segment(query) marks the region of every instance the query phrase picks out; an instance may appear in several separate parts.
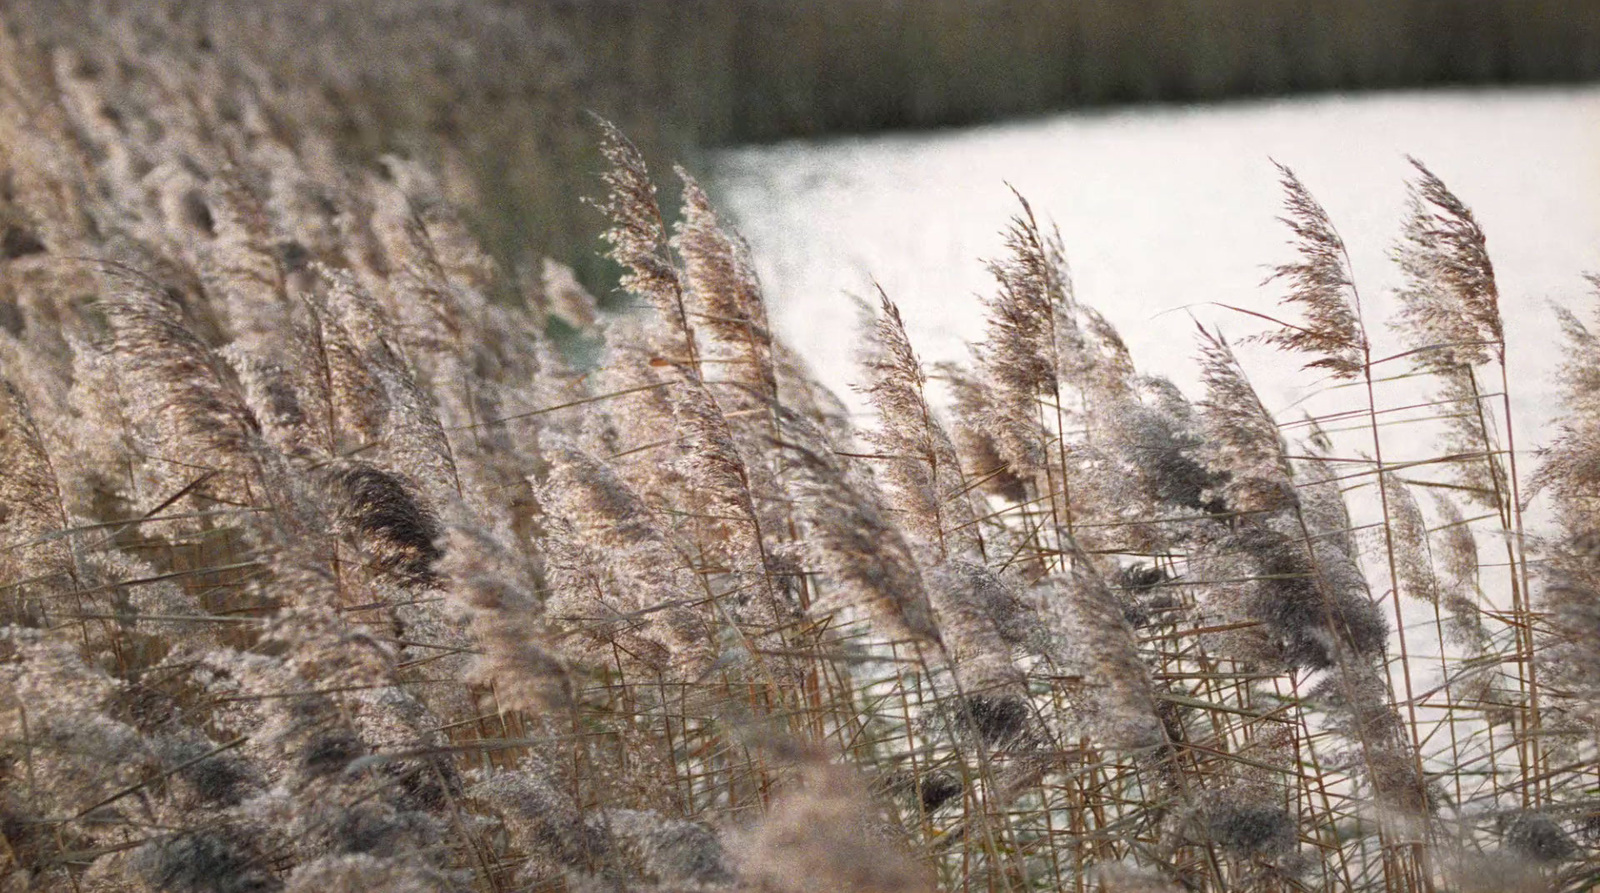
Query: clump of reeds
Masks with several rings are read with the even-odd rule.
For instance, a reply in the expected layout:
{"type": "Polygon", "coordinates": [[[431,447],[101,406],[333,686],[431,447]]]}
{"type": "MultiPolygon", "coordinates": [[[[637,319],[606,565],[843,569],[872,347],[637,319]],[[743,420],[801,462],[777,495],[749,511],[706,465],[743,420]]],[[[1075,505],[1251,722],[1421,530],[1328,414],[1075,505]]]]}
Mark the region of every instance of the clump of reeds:
{"type": "Polygon", "coordinates": [[[1219,330],[1201,329],[1201,394],[1143,375],[1115,329],[1072,289],[1063,245],[1025,203],[1009,225],[974,362],[924,370],[895,302],[882,293],[865,326],[859,427],[772,330],[748,251],[686,173],[680,222],[667,220],[642,153],[602,125],[611,253],[639,307],[607,314],[555,263],[521,281],[486,259],[427,170],[394,158],[374,169],[332,161],[320,136],[277,118],[280,86],[227,60],[155,40],[144,54],[92,30],[52,54],[0,34],[0,693],[0,889],[19,890],[1304,890],[1581,889],[1593,880],[1600,573],[1593,502],[1595,338],[1570,315],[1563,427],[1526,492],[1519,475],[1498,291],[1477,218],[1420,163],[1401,243],[1404,356],[1439,382],[1437,401],[1398,405],[1335,225],[1297,176],[1281,168],[1294,260],[1275,271],[1290,314],[1260,338],[1336,381],[1306,421],[1280,418],[1219,330]],[[1438,454],[1393,462],[1387,430],[1398,421],[1437,429],[1438,454]],[[1524,533],[1526,493],[1549,494],[1558,526],[1549,536],[1524,533]],[[594,357],[565,354],[543,325],[555,316],[594,357]]]}

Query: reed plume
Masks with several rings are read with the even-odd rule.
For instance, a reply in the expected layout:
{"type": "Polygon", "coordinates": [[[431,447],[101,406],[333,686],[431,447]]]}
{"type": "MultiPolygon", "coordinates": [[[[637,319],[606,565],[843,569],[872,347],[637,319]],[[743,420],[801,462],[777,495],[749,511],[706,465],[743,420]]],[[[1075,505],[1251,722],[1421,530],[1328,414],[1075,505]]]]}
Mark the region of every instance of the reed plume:
{"type": "Polygon", "coordinates": [[[1408,283],[1399,293],[1403,308],[1397,325],[1418,352],[1417,362],[1429,368],[1479,364],[1504,358],[1504,336],[1493,266],[1486,249],[1486,238],[1470,209],[1418,159],[1408,158],[1417,175],[1409,187],[1409,216],[1394,256],[1408,283]]]}
{"type": "Polygon", "coordinates": [[[1012,658],[1012,647],[1024,639],[1026,628],[1018,623],[1025,609],[1018,594],[1000,578],[981,564],[951,559],[931,568],[928,575],[929,598],[961,683],[966,692],[983,695],[998,691],[1020,696],[1024,677],[1012,658]]]}
{"type": "Polygon", "coordinates": [[[986,412],[988,397],[985,387],[976,377],[958,364],[944,363],[937,366],[937,376],[946,382],[951,391],[952,410],[961,423],[955,426],[953,436],[958,457],[963,467],[970,470],[985,491],[1011,502],[1026,501],[1028,491],[1025,479],[1017,473],[1003,456],[994,431],[982,421],[986,412]]]}
{"type": "MultiPolygon", "coordinates": [[[[1595,465],[1596,455],[1591,445],[1600,429],[1600,364],[1600,343],[1580,318],[1569,310],[1558,307],[1554,310],[1567,342],[1568,354],[1559,371],[1563,412],[1558,424],[1556,438],[1544,452],[1542,462],[1530,483],[1530,493],[1548,489],[1557,500],[1564,524],[1571,528],[1593,527],[1593,507],[1588,496],[1600,482],[1600,469],[1595,465]]],[[[1600,276],[1591,276],[1588,281],[1594,293],[1600,296],[1600,276]]]]}
{"type": "Polygon", "coordinates": [[[437,565],[438,572],[449,581],[452,607],[467,618],[471,632],[483,651],[476,663],[475,678],[495,685],[497,700],[507,708],[536,712],[569,709],[574,699],[570,669],[554,650],[538,591],[515,554],[488,532],[453,526],[448,530],[444,556],[437,565]]]}
{"type": "Polygon", "coordinates": [[[986,386],[987,417],[973,420],[973,426],[991,430],[1001,457],[1013,474],[1030,475],[1042,470],[1047,459],[1046,444],[1051,432],[1042,424],[1041,399],[1061,403],[1057,333],[1058,320],[1067,321],[1070,285],[1063,270],[1055,263],[1027,201],[1019,199],[1024,210],[1012,220],[1004,236],[1009,257],[988,263],[990,272],[998,284],[999,294],[985,301],[988,323],[986,339],[974,346],[979,374],[986,386]]]}
{"type": "Polygon", "coordinates": [[[1381,482],[1389,506],[1393,545],[1401,590],[1406,596],[1436,605],[1441,598],[1441,584],[1434,570],[1434,562],[1429,545],[1427,524],[1409,486],[1392,471],[1383,475],[1381,482]]]}
{"type": "Polygon", "coordinates": [[[1594,644],[1600,631],[1600,550],[1597,546],[1595,505],[1590,484],[1595,452],[1590,434],[1596,419],[1592,388],[1596,372],[1593,337],[1579,319],[1569,313],[1560,318],[1572,353],[1561,369],[1561,415],[1558,435],[1533,480],[1534,489],[1548,490],[1553,496],[1562,535],[1550,545],[1544,577],[1543,605],[1549,613],[1550,637],[1543,664],[1551,675],[1568,685],[1580,701],[1571,708],[1590,723],[1594,723],[1596,698],[1600,696],[1600,661],[1596,661],[1594,644]]]}
{"type": "Polygon", "coordinates": [[[703,331],[718,343],[722,351],[737,357],[730,373],[730,379],[744,384],[770,400],[777,396],[772,339],[765,308],[747,246],[723,228],[701,185],[682,168],[676,170],[683,183],[682,215],[671,243],[684,262],[683,277],[692,312],[703,331]]]}
{"type": "Polygon", "coordinates": [[[47,594],[71,582],[59,577],[74,572],[70,556],[60,543],[50,542],[51,535],[67,525],[55,470],[24,397],[10,382],[0,378],[0,454],[8,471],[0,480],[0,542],[5,550],[0,553],[0,572],[4,579],[17,581],[1,602],[7,623],[26,625],[43,623],[48,612],[47,594]]]}
{"type": "Polygon", "coordinates": [[[879,415],[878,427],[864,435],[884,456],[878,467],[895,508],[918,545],[933,557],[932,565],[948,559],[969,560],[981,556],[981,546],[953,442],[934,416],[924,393],[926,378],[906,332],[897,306],[880,290],[880,312],[869,328],[862,364],[869,380],[859,388],[879,415]]]}
{"type": "Polygon", "coordinates": [[[1336,379],[1359,378],[1366,368],[1368,350],[1345,245],[1323,207],[1289,168],[1275,162],[1286,197],[1287,216],[1279,219],[1291,229],[1299,260],[1275,267],[1264,284],[1283,280],[1290,290],[1281,302],[1304,309],[1304,324],[1286,324],[1261,339],[1286,351],[1310,355],[1306,368],[1325,369],[1336,379]]]}
{"type": "Polygon", "coordinates": [[[144,386],[136,394],[136,406],[158,420],[162,434],[174,447],[196,451],[199,455],[221,457],[235,463],[247,461],[256,451],[260,425],[239,394],[230,387],[213,352],[183,324],[172,299],[149,277],[125,268],[115,268],[107,272],[108,282],[118,295],[104,304],[115,338],[114,353],[131,381],[144,386]]]}
{"type": "Polygon", "coordinates": [[[679,361],[695,362],[694,331],[685,306],[683,277],[668,251],[669,242],[664,218],[656,198],[656,188],[640,151],[614,125],[602,120],[600,124],[603,135],[602,153],[611,166],[603,177],[608,197],[598,205],[612,223],[604,235],[613,260],[625,270],[621,285],[653,307],[670,332],[669,350],[685,352],[679,361]]]}
{"type": "Polygon", "coordinates": [[[926,872],[874,829],[875,807],[864,798],[861,785],[846,767],[826,764],[808,764],[802,767],[798,777],[802,786],[787,792],[742,846],[742,874],[765,889],[781,893],[814,889],[814,884],[849,893],[920,893],[934,888],[926,872]]]}
{"type": "Polygon", "coordinates": [[[1111,592],[1088,556],[1073,544],[1075,553],[1070,574],[1041,584],[1046,590],[1040,594],[1047,610],[1052,611],[1069,661],[1066,667],[1081,673],[1090,699],[1081,721],[1097,742],[1116,750],[1134,750],[1166,743],[1165,731],[1158,716],[1149,670],[1139,651],[1137,639],[1128,622],[1122,602],[1111,592]]]}
{"type": "Polygon", "coordinates": [[[821,615],[845,607],[863,608],[889,635],[938,643],[940,636],[918,566],[899,528],[887,514],[874,488],[858,473],[853,473],[816,424],[796,413],[780,409],[782,448],[793,463],[801,541],[805,544],[813,566],[826,576],[828,587],[810,608],[821,615]]]}
{"type": "Polygon", "coordinates": [[[1297,501],[1277,424],[1245,376],[1230,346],[1222,337],[1200,327],[1201,379],[1207,394],[1201,405],[1209,466],[1226,470],[1229,476],[1220,489],[1230,510],[1243,513],[1279,511],[1293,506],[1297,501]]]}
{"type": "Polygon", "coordinates": [[[695,592],[688,560],[680,555],[668,536],[653,519],[650,507],[609,467],[571,443],[552,437],[543,446],[551,470],[539,494],[545,511],[558,525],[551,530],[552,546],[546,564],[553,590],[548,609],[565,616],[584,637],[611,644],[619,633],[637,629],[644,639],[625,649],[650,663],[692,671],[710,662],[714,636],[710,622],[694,606],[703,597],[695,592]]]}
{"type": "Polygon", "coordinates": [[[422,503],[413,486],[401,477],[360,461],[340,460],[323,467],[319,476],[333,507],[332,520],[335,532],[346,532],[355,536],[373,568],[407,585],[426,587],[438,582],[433,566],[442,554],[437,544],[441,534],[440,524],[433,511],[422,503]]]}

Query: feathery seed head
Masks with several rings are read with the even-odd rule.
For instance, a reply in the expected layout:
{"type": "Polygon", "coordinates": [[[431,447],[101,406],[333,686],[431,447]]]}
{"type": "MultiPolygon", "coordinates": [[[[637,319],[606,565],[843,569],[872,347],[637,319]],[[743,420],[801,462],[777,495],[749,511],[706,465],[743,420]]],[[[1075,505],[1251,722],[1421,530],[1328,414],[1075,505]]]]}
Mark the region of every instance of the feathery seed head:
{"type": "Polygon", "coordinates": [[[1282,302],[1299,306],[1307,316],[1303,325],[1284,324],[1261,339],[1282,349],[1312,356],[1305,368],[1325,369],[1336,379],[1358,378],[1365,368],[1367,343],[1345,247],[1323,207],[1288,167],[1276,164],[1285,193],[1286,216],[1280,219],[1292,230],[1300,261],[1277,266],[1263,285],[1280,279],[1288,282],[1289,292],[1282,302]]]}
{"type": "Polygon", "coordinates": [[[1206,399],[1201,405],[1210,465],[1231,476],[1222,489],[1232,510],[1240,512],[1275,512],[1295,505],[1296,498],[1278,427],[1244,374],[1229,344],[1219,335],[1200,327],[1201,377],[1206,389],[1206,399]]]}
{"type": "Polygon", "coordinates": [[[1432,369],[1504,360],[1504,336],[1494,271],[1486,247],[1486,237],[1469,208],[1431,171],[1416,158],[1408,158],[1418,175],[1409,185],[1409,217],[1393,254],[1407,280],[1399,295],[1403,308],[1398,326],[1417,351],[1417,364],[1432,369]]]}
{"type": "Polygon", "coordinates": [[[401,476],[357,460],[338,460],[323,467],[320,477],[325,486],[336,530],[355,535],[373,567],[406,585],[429,586],[437,580],[432,565],[442,556],[438,544],[441,532],[437,517],[422,501],[412,485],[401,476]]]}

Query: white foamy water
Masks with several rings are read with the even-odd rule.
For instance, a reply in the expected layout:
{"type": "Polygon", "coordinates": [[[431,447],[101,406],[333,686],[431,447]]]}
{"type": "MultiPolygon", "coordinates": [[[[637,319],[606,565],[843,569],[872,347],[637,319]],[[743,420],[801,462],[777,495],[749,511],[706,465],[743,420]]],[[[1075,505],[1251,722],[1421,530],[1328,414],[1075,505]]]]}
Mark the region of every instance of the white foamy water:
{"type": "MultiPolygon", "coordinates": [[[[947,133],[854,138],[732,150],[718,157],[715,178],[721,203],[751,244],[781,333],[811,361],[822,380],[844,395],[853,379],[856,311],[846,293],[869,296],[874,279],[899,303],[924,362],[966,358],[966,342],[982,335],[981,295],[993,286],[979,260],[1001,252],[1000,231],[1017,207],[1008,183],[1061,228],[1080,298],[1103,312],[1121,331],[1143,371],[1170,376],[1194,396],[1194,317],[1236,338],[1261,330],[1263,322],[1212,305],[1217,302],[1272,313],[1281,288],[1261,285],[1267,266],[1293,259],[1279,215],[1282,194],[1270,158],[1291,166],[1325,206],[1347,242],[1370,322],[1391,316],[1399,274],[1387,255],[1404,218],[1408,152],[1422,159],[1473,208],[1486,232],[1502,290],[1521,454],[1545,439],[1553,371],[1562,351],[1549,301],[1589,312],[1584,271],[1600,271],[1600,88],[1579,89],[1417,93],[1095,112],[947,133]]],[[[1317,377],[1258,347],[1240,352],[1270,408],[1287,412],[1314,387],[1317,377]]],[[[1379,392],[1380,403],[1393,406],[1412,397],[1401,385],[1379,392]]],[[[1380,356],[1399,342],[1380,325],[1373,335],[1380,356]]],[[[1395,428],[1396,452],[1428,451],[1395,428]]]]}

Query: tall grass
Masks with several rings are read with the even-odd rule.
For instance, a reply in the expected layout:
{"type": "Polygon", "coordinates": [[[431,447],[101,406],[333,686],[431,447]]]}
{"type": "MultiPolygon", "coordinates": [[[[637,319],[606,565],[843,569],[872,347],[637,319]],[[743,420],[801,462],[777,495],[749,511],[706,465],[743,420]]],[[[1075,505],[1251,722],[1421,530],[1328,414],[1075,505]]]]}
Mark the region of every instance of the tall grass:
{"type": "Polygon", "coordinates": [[[1116,332],[1071,285],[1060,240],[1024,201],[1006,230],[972,363],[925,370],[890,294],[864,309],[859,385],[872,413],[853,420],[772,330],[747,250],[686,172],[674,220],[643,155],[616,127],[600,126],[608,251],[640,309],[605,314],[559,265],[508,273],[482,251],[432,171],[396,157],[375,168],[342,164],[326,133],[277,115],[294,88],[221,55],[88,32],[47,54],[0,35],[0,890],[224,891],[1583,890],[1596,884],[1600,576],[1594,539],[1595,335],[1572,315],[1562,429],[1536,469],[1517,459],[1500,303],[1482,224],[1420,161],[1394,255],[1407,277],[1398,327],[1412,349],[1381,358],[1335,223],[1287,167],[1284,216],[1299,258],[1277,269],[1284,317],[1258,336],[1329,378],[1328,407],[1306,420],[1274,417],[1221,332],[1198,330],[1202,392],[1144,375],[1116,332]],[[1389,430],[1401,423],[1435,428],[1437,450],[1396,460],[1389,430]],[[576,360],[543,334],[552,315],[600,347],[595,363],[576,360]],[[1394,383],[1424,375],[1438,398],[1400,403],[1394,383]],[[1525,523],[1534,498],[1555,509],[1549,530],[1525,523]]]}

